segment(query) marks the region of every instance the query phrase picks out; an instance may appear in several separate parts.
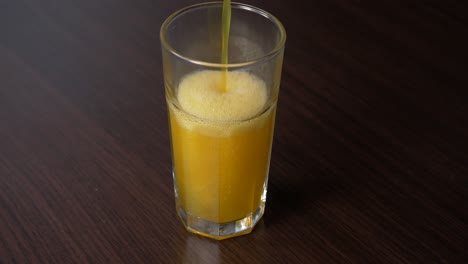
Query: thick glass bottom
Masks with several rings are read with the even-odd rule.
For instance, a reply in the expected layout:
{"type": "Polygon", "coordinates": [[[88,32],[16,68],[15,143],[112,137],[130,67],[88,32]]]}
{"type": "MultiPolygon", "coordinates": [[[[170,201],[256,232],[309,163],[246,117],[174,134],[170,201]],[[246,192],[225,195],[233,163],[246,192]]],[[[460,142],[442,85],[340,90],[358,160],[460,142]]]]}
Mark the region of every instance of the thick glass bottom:
{"type": "Polygon", "coordinates": [[[214,239],[219,240],[242,235],[250,233],[261,218],[264,212],[265,204],[263,198],[259,207],[254,213],[249,215],[244,218],[235,221],[223,223],[219,223],[208,221],[199,217],[191,215],[182,208],[178,202],[177,204],[177,211],[179,216],[187,230],[193,233],[214,239]]]}

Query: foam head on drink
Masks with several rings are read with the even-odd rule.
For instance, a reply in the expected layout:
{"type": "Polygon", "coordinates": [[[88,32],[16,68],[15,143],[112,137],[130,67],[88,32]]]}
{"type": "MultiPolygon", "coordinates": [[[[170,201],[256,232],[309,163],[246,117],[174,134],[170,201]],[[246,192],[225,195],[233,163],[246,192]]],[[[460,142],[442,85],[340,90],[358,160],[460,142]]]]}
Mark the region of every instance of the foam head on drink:
{"type": "Polygon", "coordinates": [[[181,81],[173,99],[169,98],[169,107],[175,177],[177,189],[178,202],[187,214],[212,222],[223,223],[235,221],[248,216],[257,210],[262,203],[261,199],[268,172],[271,143],[273,132],[275,106],[268,106],[268,89],[263,81],[251,73],[238,71],[224,73],[220,71],[199,71],[187,75],[181,81]]]}

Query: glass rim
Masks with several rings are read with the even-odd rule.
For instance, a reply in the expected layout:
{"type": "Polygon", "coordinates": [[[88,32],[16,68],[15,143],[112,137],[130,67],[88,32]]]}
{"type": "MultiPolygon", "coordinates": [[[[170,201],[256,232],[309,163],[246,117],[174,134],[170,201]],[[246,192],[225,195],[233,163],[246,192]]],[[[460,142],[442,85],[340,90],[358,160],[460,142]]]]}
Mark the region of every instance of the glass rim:
{"type": "Polygon", "coordinates": [[[229,63],[225,64],[221,63],[216,63],[193,59],[183,55],[178,52],[171,46],[167,40],[167,28],[170,23],[179,16],[189,11],[200,8],[211,6],[222,5],[222,2],[218,1],[207,2],[191,5],[181,9],[171,14],[163,23],[160,30],[160,37],[162,45],[167,51],[180,58],[193,64],[207,67],[220,68],[234,68],[243,67],[260,63],[266,61],[280,53],[284,46],[286,41],[286,32],[284,27],[278,19],[270,13],[264,10],[251,5],[235,2],[231,2],[231,7],[240,9],[258,14],[270,20],[277,28],[280,33],[280,40],[274,48],[264,55],[254,59],[238,63],[229,63]]]}

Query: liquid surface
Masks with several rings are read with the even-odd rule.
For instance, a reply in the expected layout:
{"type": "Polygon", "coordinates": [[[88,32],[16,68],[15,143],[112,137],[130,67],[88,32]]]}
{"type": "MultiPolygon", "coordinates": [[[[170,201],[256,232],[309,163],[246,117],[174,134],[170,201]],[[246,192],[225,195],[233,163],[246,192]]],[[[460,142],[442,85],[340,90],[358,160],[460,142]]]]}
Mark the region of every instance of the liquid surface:
{"type": "Polygon", "coordinates": [[[260,112],[263,108],[267,100],[267,90],[264,82],[254,75],[249,73],[240,71],[236,72],[228,72],[226,79],[226,84],[222,83],[225,76],[218,71],[200,71],[185,76],[180,83],[177,95],[178,102],[183,109],[190,114],[206,120],[219,121],[223,121],[244,120],[252,117],[260,112]]]}

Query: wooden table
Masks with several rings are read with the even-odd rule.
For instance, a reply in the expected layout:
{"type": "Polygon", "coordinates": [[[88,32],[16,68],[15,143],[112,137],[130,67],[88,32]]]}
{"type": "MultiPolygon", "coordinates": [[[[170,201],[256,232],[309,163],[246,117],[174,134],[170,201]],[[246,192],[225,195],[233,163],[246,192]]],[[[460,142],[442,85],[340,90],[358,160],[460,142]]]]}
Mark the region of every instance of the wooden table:
{"type": "Polygon", "coordinates": [[[175,10],[199,1],[117,0],[8,0],[0,2],[0,263],[468,263],[468,40],[467,1],[316,1],[294,0],[245,1],[274,13],[284,24],[288,33],[271,166],[266,214],[252,234],[219,242],[192,235],[184,229],[175,212],[167,116],[162,77],[159,31],[162,21],[175,10]]]}

